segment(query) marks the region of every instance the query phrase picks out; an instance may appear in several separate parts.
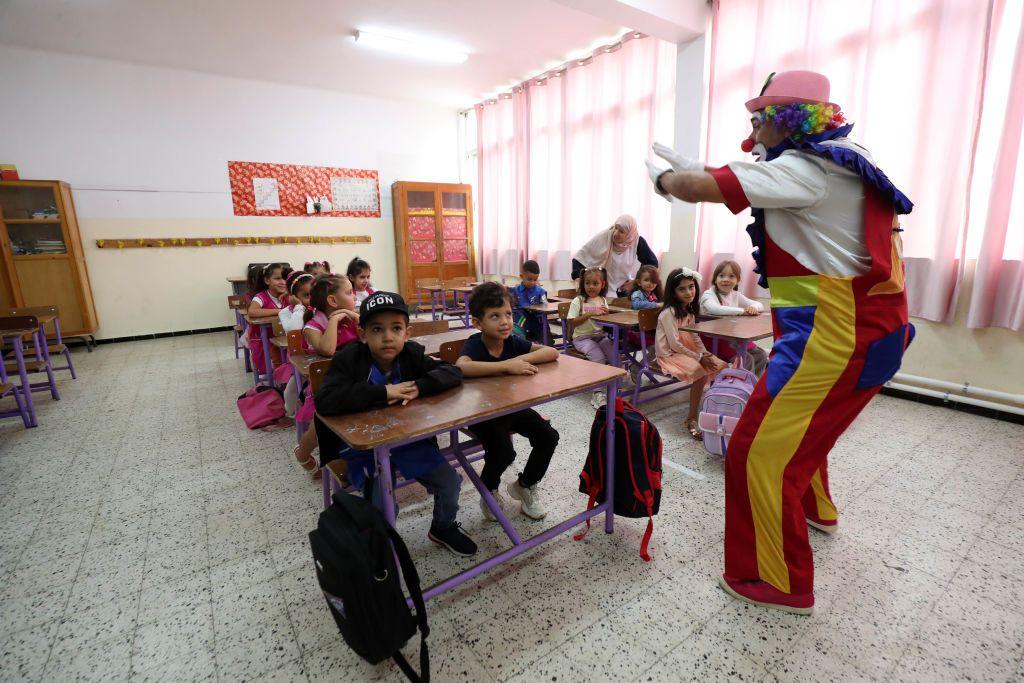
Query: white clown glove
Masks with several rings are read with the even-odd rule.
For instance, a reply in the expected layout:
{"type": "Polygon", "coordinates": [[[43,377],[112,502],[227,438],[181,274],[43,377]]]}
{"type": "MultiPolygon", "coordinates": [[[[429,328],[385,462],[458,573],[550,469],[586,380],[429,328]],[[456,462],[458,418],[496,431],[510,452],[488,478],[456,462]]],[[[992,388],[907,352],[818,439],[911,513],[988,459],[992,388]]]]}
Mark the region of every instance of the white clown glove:
{"type": "Polygon", "coordinates": [[[659,179],[662,175],[668,172],[671,172],[671,169],[664,169],[657,166],[648,159],[644,159],[648,171],[656,193],[671,203],[671,197],[660,188],[659,179]]]}
{"type": "Polygon", "coordinates": [[[700,171],[704,171],[704,164],[698,160],[680,154],[668,147],[657,142],[651,146],[654,153],[669,162],[675,172],[700,171]]]}

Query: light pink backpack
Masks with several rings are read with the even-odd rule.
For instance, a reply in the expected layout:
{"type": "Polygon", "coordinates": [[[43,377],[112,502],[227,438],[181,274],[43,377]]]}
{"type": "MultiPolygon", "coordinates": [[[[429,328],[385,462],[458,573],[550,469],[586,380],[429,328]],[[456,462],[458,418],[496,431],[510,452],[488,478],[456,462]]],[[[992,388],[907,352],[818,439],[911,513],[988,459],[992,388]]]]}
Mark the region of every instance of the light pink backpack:
{"type": "Polygon", "coordinates": [[[280,391],[275,388],[261,385],[247,390],[245,394],[238,397],[237,404],[240,413],[248,428],[255,429],[267,426],[276,422],[285,416],[285,410],[284,401],[280,391]]]}
{"type": "Polygon", "coordinates": [[[703,433],[703,445],[711,454],[726,456],[729,439],[753,391],[758,377],[748,370],[736,368],[727,368],[719,373],[703,396],[698,421],[698,425],[703,433]]]}

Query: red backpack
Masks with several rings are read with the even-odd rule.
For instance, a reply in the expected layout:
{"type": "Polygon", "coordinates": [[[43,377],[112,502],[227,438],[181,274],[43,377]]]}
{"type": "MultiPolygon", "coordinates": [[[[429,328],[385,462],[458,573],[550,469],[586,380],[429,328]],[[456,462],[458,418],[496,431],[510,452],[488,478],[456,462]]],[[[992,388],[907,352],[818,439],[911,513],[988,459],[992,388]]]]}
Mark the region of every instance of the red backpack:
{"type": "MultiPolygon", "coordinates": [[[[615,461],[613,510],[616,515],[633,518],[648,517],[648,524],[640,547],[640,556],[645,561],[651,561],[647,549],[653,530],[653,517],[659,511],[662,488],[662,440],[656,427],[639,411],[619,397],[615,403],[615,461]]],[[[589,451],[580,478],[580,492],[589,495],[588,510],[605,501],[605,470],[606,454],[605,447],[606,405],[597,410],[591,430],[589,451]]],[[[576,540],[582,539],[590,529],[589,519],[586,530],[574,536],[576,540]]]]}

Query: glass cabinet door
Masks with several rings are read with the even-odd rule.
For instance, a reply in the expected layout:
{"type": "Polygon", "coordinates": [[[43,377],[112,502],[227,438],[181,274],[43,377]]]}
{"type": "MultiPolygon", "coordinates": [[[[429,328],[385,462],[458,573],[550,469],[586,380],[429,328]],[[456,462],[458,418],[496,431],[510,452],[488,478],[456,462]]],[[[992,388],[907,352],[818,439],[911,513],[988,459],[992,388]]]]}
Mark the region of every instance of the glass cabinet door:
{"type": "Polygon", "coordinates": [[[468,243],[469,234],[467,209],[468,199],[466,192],[442,192],[442,232],[444,261],[449,262],[463,262],[468,261],[469,250],[468,243]]]}

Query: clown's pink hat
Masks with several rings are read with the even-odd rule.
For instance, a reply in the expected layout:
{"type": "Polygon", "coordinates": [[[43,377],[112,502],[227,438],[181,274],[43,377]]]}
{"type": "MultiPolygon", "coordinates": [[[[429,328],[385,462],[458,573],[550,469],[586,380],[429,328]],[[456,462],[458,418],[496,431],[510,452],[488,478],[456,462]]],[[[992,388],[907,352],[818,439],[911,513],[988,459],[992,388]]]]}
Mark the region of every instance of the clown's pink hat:
{"type": "Polygon", "coordinates": [[[839,106],[829,101],[830,93],[830,84],[828,78],[816,72],[803,70],[794,70],[771,74],[767,80],[759,96],[746,102],[746,108],[752,113],[770,105],[783,105],[795,103],[822,103],[839,110],[839,106]]]}

